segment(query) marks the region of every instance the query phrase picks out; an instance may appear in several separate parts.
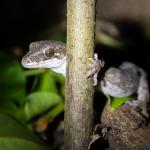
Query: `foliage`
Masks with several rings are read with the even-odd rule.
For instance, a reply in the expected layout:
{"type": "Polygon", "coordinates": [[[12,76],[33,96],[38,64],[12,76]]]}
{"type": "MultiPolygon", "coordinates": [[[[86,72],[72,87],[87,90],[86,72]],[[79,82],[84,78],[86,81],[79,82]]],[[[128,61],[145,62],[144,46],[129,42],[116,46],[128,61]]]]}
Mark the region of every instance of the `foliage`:
{"type": "Polygon", "coordinates": [[[133,98],[129,97],[113,97],[111,100],[111,107],[114,111],[115,110],[121,106],[122,104],[131,99],[133,98]]]}
{"type": "Polygon", "coordinates": [[[25,149],[38,150],[46,150],[48,149],[45,143],[42,143],[41,140],[37,139],[34,134],[29,131],[26,127],[32,126],[36,120],[35,118],[38,118],[46,114],[49,118],[49,120],[53,120],[54,118],[64,110],[63,104],[64,92],[64,78],[59,74],[52,72],[50,69],[46,70],[35,69],[31,70],[24,70],[21,66],[19,61],[8,56],[0,51],[0,64],[1,62],[0,68],[1,72],[0,77],[0,119],[0,147],[5,150],[21,150],[25,149]],[[26,147],[23,146],[26,145],[26,147]],[[23,122],[21,123],[18,122],[23,122]]]}
{"type": "Polygon", "coordinates": [[[25,149],[34,150],[49,150],[48,146],[28,130],[20,123],[18,121],[11,117],[3,113],[0,113],[0,148],[4,150],[27,150],[25,149]]]}

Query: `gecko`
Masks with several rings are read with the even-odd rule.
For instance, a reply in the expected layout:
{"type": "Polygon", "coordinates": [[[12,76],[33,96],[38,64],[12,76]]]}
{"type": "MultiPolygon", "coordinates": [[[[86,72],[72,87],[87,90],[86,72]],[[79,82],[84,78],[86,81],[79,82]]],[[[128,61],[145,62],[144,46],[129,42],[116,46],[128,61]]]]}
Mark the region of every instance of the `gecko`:
{"type": "MultiPolygon", "coordinates": [[[[135,93],[137,94],[137,99],[135,100],[130,101],[126,102],[127,104],[136,109],[146,118],[150,117],[149,116],[147,108],[147,105],[149,101],[149,90],[146,72],[143,69],[136,65],[130,62],[123,62],[118,68],[112,67],[111,67],[104,73],[104,77],[98,82],[97,77],[98,73],[103,66],[104,66],[104,62],[103,60],[99,60],[97,54],[95,54],[93,58],[89,58],[89,64],[87,64],[87,66],[89,70],[87,73],[87,78],[93,76],[94,84],[95,86],[98,83],[99,90],[100,89],[104,94],[109,95],[115,97],[121,97],[130,96],[135,93]]],[[[60,73],[65,76],[66,76],[66,58],[67,60],[66,51],[66,44],[62,42],[49,40],[44,40],[46,41],[40,41],[32,42],[29,46],[29,50],[25,56],[22,59],[21,63],[23,67],[28,68],[49,68],[58,73],[60,73]]]]}

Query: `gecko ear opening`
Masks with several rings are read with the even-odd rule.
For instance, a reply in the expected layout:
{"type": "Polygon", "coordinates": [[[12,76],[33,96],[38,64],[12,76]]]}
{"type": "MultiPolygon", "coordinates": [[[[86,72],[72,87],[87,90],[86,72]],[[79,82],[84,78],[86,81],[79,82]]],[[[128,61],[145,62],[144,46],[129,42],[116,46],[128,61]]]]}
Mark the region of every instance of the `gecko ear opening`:
{"type": "Polygon", "coordinates": [[[50,48],[45,51],[45,56],[49,57],[53,57],[54,55],[54,49],[50,48]]]}

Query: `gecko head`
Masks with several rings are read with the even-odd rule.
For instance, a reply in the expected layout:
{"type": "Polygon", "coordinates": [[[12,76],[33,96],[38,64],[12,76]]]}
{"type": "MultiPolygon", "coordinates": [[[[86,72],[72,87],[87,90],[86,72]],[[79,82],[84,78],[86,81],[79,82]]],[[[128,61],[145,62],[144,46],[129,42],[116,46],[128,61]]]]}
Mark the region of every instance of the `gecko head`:
{"type": "Polygon", "coordinates": [[[56,41],[52,41],[48,40],[46,41],[39,41],[31,43],[29,47],[30,50],[29,51],[22,59],[22,66],[26,68],[53,68],[58,67],[64,63],[66,56],[66,45],[64,43],[56,41]]]}

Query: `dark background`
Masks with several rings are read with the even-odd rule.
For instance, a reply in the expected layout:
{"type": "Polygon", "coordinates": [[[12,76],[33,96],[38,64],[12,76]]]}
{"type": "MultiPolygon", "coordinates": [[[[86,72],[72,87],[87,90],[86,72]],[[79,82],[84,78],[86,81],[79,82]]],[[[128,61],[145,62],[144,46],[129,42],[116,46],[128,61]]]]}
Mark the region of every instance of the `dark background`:
{"type": "MultiPolygon", "coordinates": [[[[20,61],[22,57],[28,50],[30,42],[40,40],[60,40],[65,41],[66,37],[66,0],[5,0],[1,0],[0,3],[0,51],[4,52],[12,58],[16,58],[20,61]]],[[[122,43],[122,46],[115,46],[112,44],[107,44],[102,41],[96,40],[96,44],[95,51],[100,54],[98,55],[105,60],[105,66],[104,70],[113,65],[118,66],[121,62],[126,61],[131,61],[145,69],[149,76],[150,70],[149,68],[150,64],[150,10],[149,8],[150,4],[150,0],[97,0],[97,22],[105,21],[105,22],[113,25],[117,29],[119,33],[118,35],[114,35],[108,32],[110,29],[104,26],[106,30],[96,31],[96,33],[101,32],[105,35],[122,43]]],[[[31,82],[28,82],[30,85],[31,87],[31,82]]],[[[8,88],[8,95],[10,91],[8,88]]],[[[51,130],[54,128],[48,128],[51,130]]],[[[60,117],[62,120],[63,116],[60,117]]],[[[51,125],[54,127],[56,125],[51,125]]],[[[0,87],[3,88],[3,86],[0,87]]]]}
{"type": "MultiPolygon", "coordinates": [[[[39,0],[21,0],[2,0],[0,3],[0,49],[9,53],[10,54],[14,54],[21,58],[28,49],[28,46],[31,41],[41,40],[48,39],[52,39],[56,33],[63,33],[67,31],[65,25],[62,30],[61,26],[62,22],[66,22],[66,0],[47,0],[43,1],[39,0]]],[[[120,48],[116,48],[103,44],[98,44],[98,48],[97,46],[95,50],[99,51],[99,48],[102,56],[108,62],[108,66],[111,64],[118,64],[125,60],[129,60],[137,63],[148,70],[148,66],[150,61],[149,49],[150,31],[149,27],[150,23],[150,9],[149,11],[150,2],[147,0],[114,0],[107,0],[103,1],[99,0],[97,2],[97,20],[104,20],[113,23],[118,29],[120,33],[117,38],[123,40],[124,46],[120,48]]]]}
{"type": "Polygon", "coordinates": [[[66,1],[62,0],[47,0],[43,1],[39,0],[2,0],[0,3],[0,48],[4,50],[9,50],[14,47],[16,46],[27,47],[30,41],[37,40],[37,37],[39,33],[49,29],[53,26],[57,24],[65,15],[64,13],[62,14],[63,9],[61,8],[62,4],[66,1]]]}

